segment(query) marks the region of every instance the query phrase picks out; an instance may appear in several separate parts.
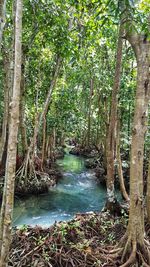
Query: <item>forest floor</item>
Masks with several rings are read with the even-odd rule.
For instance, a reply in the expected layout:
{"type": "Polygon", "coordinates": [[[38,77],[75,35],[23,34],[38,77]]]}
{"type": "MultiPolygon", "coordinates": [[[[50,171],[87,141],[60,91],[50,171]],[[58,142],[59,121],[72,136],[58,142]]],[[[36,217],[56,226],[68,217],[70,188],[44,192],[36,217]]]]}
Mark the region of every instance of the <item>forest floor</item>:
{"type": "Polygon", "coordinates": [[[77,214],[74,219],[68,222],[62,222],[56,223],[49,228],[36,227],[30,228],[32,227],[25,226],[19,229],[14,229],[13,238],[9,256],[9,262],[8,266],[21,267],[49,267],[88,267],[92,266],[99,267],[116,267],[121,265],[119,257],[114,260],[109,256],[109,248],[114,248],[115,244],[117,244],[125,232],[128,218],[126,214],[120,217],[111,216],[107,213],[92,213],[85,214],[77,214]]]}

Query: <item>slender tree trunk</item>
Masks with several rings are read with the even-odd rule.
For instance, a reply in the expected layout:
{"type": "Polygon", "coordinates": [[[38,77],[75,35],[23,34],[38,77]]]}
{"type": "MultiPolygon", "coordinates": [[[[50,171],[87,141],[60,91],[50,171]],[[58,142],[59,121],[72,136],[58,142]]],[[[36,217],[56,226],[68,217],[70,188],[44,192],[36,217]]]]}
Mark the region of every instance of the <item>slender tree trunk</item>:
{"type": "Polygon", "coordinates": [[[2,41],[3,31],[5,24],[6,10],[6,0],[0,0],[0,53],[1,51],[1,47],[2,41]]]}
{"type": "Polygon", "coordinates": [[[43,120],[47,113],[49,105],[51,98],[52,92],[55,86],[57,78],[58,77],[61,65],[62,59],[63,58],[59,57],[57,58],[56,67],[53,78],[51,82],[49,90],[44,104],[43,103],[43,108],[41,114],[39,115],[39,119],[37,124],[36,126],[37,128],[35,132],[36,132],[36,138],[34,138],[35,142],[36,142],[37,137],[39,129],[40,126],[43,120]]]}
{"type": "Polygon", "coordinates": [[[129,105],[128,116],[128,140],[130,140],[130,132],[131,118],[131,105],[129,101],[129,105]]]}
{"type": "Polygon", "coordinates": [[[55,151],[56,145],[56,127],[54,127],[53,130],[53,147],[55,151]]]}
{"type": "Polygon", "coordinates": [[[62,129],[61,134],[60,143],[60,147],[61,145],[63,147],[65,144],[65,133],[62,129]]]}
{"type": "Polygon", "coordinates": [[[117,143],[116,141],[117,150],[116,154],[117,156],[117,167],[119,179],[120,187],[121,192],[124,199],[128,202],[129,202],[129,197],[125,187],[124,179],[123,175],[122,164],[120,150],[120,120],[118,115],[117,130],[117,143]]]}
{"type": "Polygon", "coordinates": [[[7,266],[7,260],[11,238],[12,218],[14,198],[15,173],[16,164],[17,142],[18,131],[19,119],[19,112],[20,92],[21,70],[21,54],[22,20],[22,0],[17,0],[16,5],[15,31],[15,61],[14,78],[13,93],[11,105],[11,111],[10,122],[8,142],[8,149],[6,165],[4,190],[0,221],[0,266],[3,267],[7,266]]]}
{"type": "Polygon", "coordinates": [[[93,78],[91,78],[90,83],[90,88],[89,103],[88,118],[88,123],[87,138],[87,147],[90,147],[91,135],[91,108],[92,102],[93,88],[93,78]]]}
{"type": "Polygon", "coordinates": [[[54,138],[53,134],[51,135],[50,136],[50,140],[49,138],[50,144],[49,142],[50,152],[50,158],[53,163],[55,160],[54,146],[54,138]]]}
{"type": "Polygon", "coordinates": [[[107,142],[108,136],[109,120],[109,116],[107,99],[105,97],[104,102],[104,110],[105,126],[105,132],[104,143],[103,141],[104,145],[104,158],[103,163],[106,170],[107,168],[107,142]]]}
{"type": "Polygon", "coordinates": [[[26,153],[28,148],[27,137],[25,124],[24,119],[25,121],[25,59],[23,54],[22,55],[21,75],[21,87],[20,104],[20,130],[21,134],[22,148],[22,153],[24,157],[26,153]]]}
{"type": "MultiPolygon", "coordinates": [[[[8,133],[9,113],[9,103],[11,100],[13,87],[14,71],[14,52],[13,54],[14,48],[14,25],[13,25],[11,33],[12,40],[13,40],[11,44],[8,48],[2,47],[3,58],[4,62],[4,71],[5,75],[4,86],[4,110],[3,119],[2,132],[0,140],[0,162],[2,163],[2,167],[4,168],[6,163],[7,151],[8,137],[8,133]]],[[[1,51],[1,46],[0,49],[1,51]]]]}
{"type": "Polygon", "coordinates": [[[55,160],[55,155],[56,139],[56,128],[54,127],[51,135],[48,136],[47,141],[46,149],[46,153],[53,163],[55,160]]]}
{"type": "Polygon", "coordinates": [[[46,99],[43,105],[42,112],[37,114],[33,137],[32,136],[31,141],[26,154],[26,158],[24,162],[24,166],[22,168],[17,174],[20,178],[23,177],[25,178],[25,181],[27,181],[28,173],[28,168],[30,171],[29,175],[32,176],[34,173],[34,166],[35,148],[36,146],[39,129],[40,126],[46,116],[51,98],[52,92],[55,86],[57,78],[59,74],[60,68],[62,63],[62,59],[61,57],[57,57],[56,67],[55,68],[54,73],[46,99]]]}
{"type": "Polygon", "coordinates": [[[107,149],[106,153],[107,159],[107,196],[106,209],[113,212],[113,207],[116,202],[115,196],[114,183],[114,165],[115,153],[116,135],[116,131],[117,113],[118,97],[118,93],[120,85],[121,70],[122,56],[123,38],[122,40],[123,30],[123,25],[121,24],[120,26],[118,40],[117,48],[116,63],[114,82],[112,93],[111,108],[110,113],[109,124],[107,140],[107,149]]]}
{"type": "Polygon", "coordinates": [[[43,120],[43,136],[42,151],[42,168],[43,166],[43,165],[45,157],[46,142],[46,117],[44,117],[43,120]]]}
{"type": "Polygon", "coordinates": [[[49,150],[49,139],[50,139],[49,135],[47,135],[46,146],[46,155],[48,159],[50,157],[49,150]]]}
{"type": "Polygon", "coordinates": [[[4,85],[4,109],[3,120],[2,129],[2,133],[0,141],[0,162],[2,162],[2,159],[5,148],[7,132],[8,132],[8,125],[9,107],[9,90],[10,90],[9,86],[9,82],[10,68],[9,59],[8,59],[6,54],[4,51],[4,68],[5,74],[4,85]]]}
{"type": "MultiPolygon", "coordinates": [[[[47,113],[49,105],[51,98],[52,92],[55,86],[57,78],[59,74],[60,69],[62,61],[62,58],[60,57],[57,58],[56,67],[54,73],[53,79],[52,79],[48,93],[45,101],[43,105],[43,108],[41,114],[38,115],[39,119],[38,119],[35,127],[37,128],[33,131],[35,132],[34,137],[34,142],[36,142],[38,134],[39,128],[43,120],[47,113]]],[[[35,145],[36,144],[33,144],[33,149],[35,145]]]]}
{"type": "Polygon", "coordinates": [[[9,114],[9,103],[11,102],[12,94],[13,83],[13,79],[14,69],[13,71],[14,62],[12,58],[12,51],[10,51],[9,56],[9,60],[7,67],[8,67],[7,70],[4,70],[7,72],[6,77],[4,91],[4,109],[3,120],[2,133],[0,143],[0,161],[2,165],[2,168],[5,168],[7,154],[8,136],[8,126],[10,117],[9,114]]]}
{"type": "Polygon", "coordinates": [[[60,69],[62,63],[62,59],[59,55],[57,58],[56,67],[54,73],[53,79],[52,79],[48,93],[44,104],[43,107],[40,117],[40,121],[39,121],[41,125],[41,123],[44,117],[47,113],[49,105],[51,98],[52,93],[56,83],[56,81],[58,77],[60,69]]]}
{"type": "Polygon", "coordinates": [[[98,147],[100,143],[101,138],[102,139],[100,135],[100,130],[101,126],[100,122],[101,114],[102,113],[101,110],[101,97],[99,94],[98,99],[98,115],[97,122],[96,137],[96,146],[98,147]]]}
{"type": "Polygon", "coordinates": [[[148,222],[150,225],[150,158],[149,161],[148,171],[147,184],[147,188],[146,201],[147,215],[148,222]]]}

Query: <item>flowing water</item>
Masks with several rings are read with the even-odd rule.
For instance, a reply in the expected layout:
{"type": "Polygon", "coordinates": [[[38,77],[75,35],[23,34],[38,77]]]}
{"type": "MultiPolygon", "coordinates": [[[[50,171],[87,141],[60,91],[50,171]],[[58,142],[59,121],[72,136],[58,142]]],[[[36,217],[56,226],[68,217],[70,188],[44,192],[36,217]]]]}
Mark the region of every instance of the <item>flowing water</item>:
{"type": "Polygon", "coordinates": [[[79,212],[100,211],[105,203],[106,194],[106,190],[102,187],[97,184],[94,175],[93,171],[85,169],[84,164],[84,159],[73,155],[66,154],[64,158],[57,161],[60,167],[64,174],[64,176],[59,182],[56,187],[51,188],[48,193],[36,196],[31,196],[26,199],[16,199],[15,202],[14,215],[14,219],[13,224],[18,226],[26,224],[34,226],[34,225],[49,226],[56,221],[62,221],[71,219],[74,215],[79,212]]]}

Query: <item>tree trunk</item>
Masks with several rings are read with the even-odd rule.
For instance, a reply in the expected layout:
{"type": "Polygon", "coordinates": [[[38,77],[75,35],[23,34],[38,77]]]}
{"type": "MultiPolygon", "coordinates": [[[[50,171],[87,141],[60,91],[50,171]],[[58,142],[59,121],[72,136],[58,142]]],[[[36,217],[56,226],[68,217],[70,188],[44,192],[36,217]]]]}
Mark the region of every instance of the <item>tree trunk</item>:
{"type": "Polygon", "coordinates": [[[141,261],[141,265],[144,264],[144,266],[150,266],[150,253],[148,249],[144,238],[145,234],[144,223],[143,181],[143,165],[144,143],[145,135],[147,127],[148,105],[149,100],[150,96],[149,61],[150,47],[150,42],[144,37],[131,32],[127,34],[127,37],[132,46],[136,56],[137,62],[137,89],[136,94],[134,116],[132,132],[131,156],[130,167],[130,200],[129,221],[126,234],[123,239],[123,247],[126,241],[125,248],[122,257],[122,261],[127,260],[125,264],[122,265],[122,267],[130,266],[135,260],[138,249],[138,254],[141,261]]]}
{"type": "Polygon", "coordinates": [[[117,139],[116,143],[117,149],[116,156],[117,154],[117,167],[119,179],[120,187],[121,192],[124,199],[128,202],[129,202],[129,197],[125,187],[124,178],[123,176],[122,165],[120,150],[120,119],[118,115],[117,130],[117,139]]]}
{"type": "Polygon", "coordinates": [[[46,116],[48,109],[51,98],[52,93],[53,89],[55,86],[57,78],[59,74],[60,69],[62,61],[62,59],[59,55],[57,58],[56,67],[54,73],[53,79],[52,79],[48,93],[44,104],[43,107],[40,117],[40,119],[39,123],[41,124],[42,120],[43,120],[44,116],[46,116]]]}
{"type": "MultiPolygon", "coordinates": [[[[4,69],[5,73],[4,86],[4,112],[3,117],[2,132],[0,142],[0,162],[2,162],[2,159],[5,148],[6,142],[6,137],[8,130],[8,125],[9,107],[9,90],[10,92],[9,83],[10,67],[9,58],[8,60],[7,55],[4,50],[3,59],[4,57],[4,69]]],[[[4,165],[3,167],[5,167],[4,165]]]]}
{"type": "Polygon", "coordinates": [[[14,198],[15,173],[16,164],[17,142],[18,131],[19,119],[19,112],[20,92],[21,70],[21,54],[22,20],[22,0],[17,0],[16,5],[15,31],[15,56],[14,77],[13,94],[12,98],[11,107],[11,112],[9,130],[8,145],[8,149],[6,165],[4,190],[2,206],[1,210],[0,227],[0,266],[3,267],[7,266],[7,260],[11,238],[12,218],[14,198]]]}
{"type": "Polygon", "coordinates": [[[46,155],[48,159],[50,156],[50,150],[49,152],[50,148],[49,150],[50,137],[51,136],[47,135],[46,146],[46,155]]]}
{"type": "Polygon", "coordinates": [[[21,73],[21,85],[20,102],[20,130],[21,134],[22,148],[22,153],[24,157],[27,151],[28,146],[27,139],[26,129],[24,119],[25,121],[25,61],[24,54],[22,54],[22,58],[21,73]]]}
{"type": "Polygon", "coordinates": [[[64,133],[63,128],[61,132],[60,145],[61,147],[65,146],[65,131],[64,133]]]}
{"type": "MultiPolygon", "coordinates": [[[[2,132],[0,140],[0,161],[2,164],[2,168],[5,168],[7,154],[8,134],[9,113],[9,104],[11,100],[12,96],[13,85],[14,73],[14,52],[13,54],[14,48],[14,31],[13,29],[11,33],[12,40],[13,40],[11,44],[8,48],[2,47],[3,58],[4,70],[5,75],[4,84],[4,110],[3,119],[2,132]]],[[[13,28],[14,29],[14,25],[13,28]]]]}
{"type": "Polygon", "coordinates": [[[45,157],[46,142],[46,117],[44,117],[43,120],[43,136],[42,151],[42,168],[43,166],[43,165],[45,157]]]}
{"type": "Polygon", "coordinates": [[[50,159],[53,163],[55,161],[55,157],[54,148],[54,139],[53,132],[50,136],[49,143],[50,155],[50,159]]]}
{"type": "Polygon", "coordinates": [[[56,82],[59,72],[61,66],[62,58],[60,57],[57,58],[56,67],[53,78],[51,82],[49,90],[44,104],[43,103],[43,108],[41,114],[39,115],[39,119],[36,126],[37,128],[35,132],[36,132],[36,136],[34,138],[35,143],[38,135],[39,128],[43,120],[46,116],[48,109],[51,98],[52,92],[55,86],[56,82]]]}
{"type": "Polygon", "coordinates": [[[117,113],[118,97],[118,93],[120,85],[121,70],[122,56],[123,39],[122,38],[123,32],[123,28],[122,23],[120,26],[118,40],[117,48],[116,63],[114,82],[112,93],[111,108],[110,113],[109,124],[107,140],[106,157],[107,155],[107,198],[106,207],[109,211],[113,210],[114,203],[116,203],[115,197],[114,182],[114,165],[115,153],[116,135],[116,131],[117,113]]]}
{"type": "Polygon", "coordinates": [[[93,78],[91,78],[90,83],[90,88],[89,103],[88,118],[88,123],[87,138],[87,147],[90,147],[91,135],[91,108],[92,102],[93,88],[93,78]]]}
{"type": "Polygon", "coordinates": [[[147,184],[147,188],[146,201],[147,215],[148,222],[150,225],[150,158],[149,161],[148,171],[147,184]]]}
{"type": "Polygon", "coordinates": [[[55,151],[56,145],[56,127],[54,127],[53,130],[53,147],[55,151]]]}
{"type": "Polygon", "coordinates": [[[28,170],[30,170],[29,174],[30,176],[34,175],[35,168],[34,166],[35,148],[36,146],[39,129],[40,126],[46,116],[51,98],[52,92],[55,86],[56,82],[60,69],[62,61],[62,59],[61,57],[57,57],[56,67],[55,68],[54,73],[46,99],[43,105],[42,112],[39,114],[37,114],[36,121],[34,129],[34,133],[27,151],[26,156],[23,167],[19,171],[17,174],[18,177],[22,178],[23,177],[27,182],[28,174],[28,170]]]}
{"type": "Polygon", "coordinates": [[[2,41],[3,31],[5,24],[6,10],[6,0],[0,0],[0,51],[1,53],[1,49],[2,41]]]}

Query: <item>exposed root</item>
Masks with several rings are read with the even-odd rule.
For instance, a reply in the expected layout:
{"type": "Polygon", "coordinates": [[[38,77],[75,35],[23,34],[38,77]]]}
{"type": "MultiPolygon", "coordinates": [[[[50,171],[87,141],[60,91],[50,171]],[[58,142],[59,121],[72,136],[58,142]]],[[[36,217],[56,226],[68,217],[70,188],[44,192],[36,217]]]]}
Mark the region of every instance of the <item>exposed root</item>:
{"type": "Polygon", "coordinates": [[[150,253],[149,246],[147,246],[148,240],[145,244],[144,242],[144,245],[140,247],[140,251],[138,251],[142,256],[145,263],[146,265],[148,263],[150,267],[150,253]]]}
{"type": "MultiPolygon", "coordinates": [[[[135,242],[133,245],[133,248],[131,254],[129,258],[125,263],[120,266],[121,267],[127,267],[131,265],[131,264],[135,262],[136,256],[136,252],[137,246],[135,242]]],[[[130,241],[126,243],[128,243],[128,245],[126,244],[125,250],[127,250],[123,253],[124,257],[125,257],[127,253],[128,249],[128,246],[130,241]]]]}
{"type": "Polygon", "coordinates": [[[129,248],[129,244],[131,244],[131,239],[132,238],[128,238],[126,242],[126,244],[121,258],[121,262],[124,262],[124,259],[127,253],[127,251],[129,251],[131,247],[131,245],[130,246],[129,248]]]}
{"type": "MultiPolygon", "coordinates": [[[[115,248],[109,251],[109,258],[114,259],[112,260],[118,259],[121,263],[120,267],[126,267],[130,266],[134,263],[137,262],[142,264],[142,266],[149,267],[150,267],[150,252],[149,250],[150,246],[149,241],[145,239],[143,245],[139,245],[138,242],[133,242],[131,237],[130,235],[127,239],[127,233],[126,233],[119,243],[115,247],[115,248]],[[119,260],[120,256],[122,258],[119,260]],[[131,250],[131,254],[130,252],[131,250]],[[122,257],[121,255],[122,253],[122,257]]],[[[107,255],[107,252],[103,250],[105,254],[106,253],[107,255]]]]}
{"type": "Polygon", "coordinates": [[[128,232],[125,233],[125,227],[120,228],[119,224],[113,224],[113,217],[108,217],[104,214],[99,215],[95,213],[79,216],[79,215],[73,220],[69,222],[63,222],[56,224],[50,228],[46,229],[43,229],[39,227],[29,228],[26,230],[20,230],[15,233],[9,257],[10,266],[19,267],[24,267],[31,266],[31,262],[37,262],[35,266],[56,267],[74,267],[78,266],[83,267],[114,267],[118,266],[122,267],[137,266],[150,267],[150,257],[149,244],[148,240],[144,240],[142,244],[132,240],[132,236],[128,236],[128,232]],[[115,239],[110,241],[108,237],[108,233],[116,234],[115,239]],[[123,238],[119,241],[120,239],[117,234],[119,229],[122,229],[123,238]],[[118,240],[118,244],[114,247],[114,241],[118,240]],[[108,225],[108,218],[110,223],[108,225]],[[65,230],[65,236],[64,233],[64,228],[65,230]],[[107,224],[107,231],[106,227],[107,224]]]}
{"type": "Polygon", "coordinates": [[[150,267],[150,265],[146,263],[141,253],[139,252],[138,251],[139,258],[140,258],[142,262],[142,266],[145,267],[150,267]]]}
{"type": "Polygon", "coordinates": [[[124,247],[124,245],[127,241],[128,237],[127,232],[126,232],[121,239],[117,245],[116,243],[116,248],[124,247]]]}
{"type": "MultiPolygon", "coordinates": [[[[122,248],[116,248],[114,249],[109,251],[109,254],[119,253],[124,249],[122,248]]],[[[108,253],[108,250],[103,249],[101,250],[105,253],[108,253]]]]}

